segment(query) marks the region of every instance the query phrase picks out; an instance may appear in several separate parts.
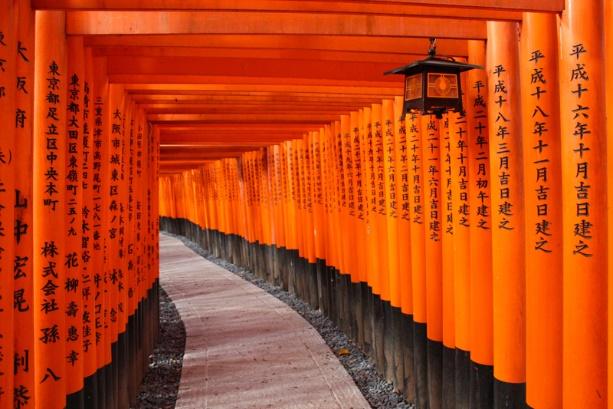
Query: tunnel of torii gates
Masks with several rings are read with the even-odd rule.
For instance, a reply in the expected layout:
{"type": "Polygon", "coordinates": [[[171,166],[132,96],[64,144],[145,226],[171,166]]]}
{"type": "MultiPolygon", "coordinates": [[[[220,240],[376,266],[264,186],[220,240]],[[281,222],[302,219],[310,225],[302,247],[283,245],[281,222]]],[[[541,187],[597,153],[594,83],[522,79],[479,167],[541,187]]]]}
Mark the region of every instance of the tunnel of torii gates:
{"type": "Polygon", "coordinates": [[[611,279],[607,197],[613,189],[613,175],[606,164],[613,145],[605,142],[613,126],[613,2],[606,0],[426,0],[329,2],[320,0],[0,0],[0,408],[126,408],[133,399],[158,333],[158,228],[177,233],[297,294],[332,318],[376,363],[379,370],[418,408],[613,408],[607,371],[613,367],[611,279]],[[429,37],[437,37],[438,53],[485,67],[462,74],[465,112],[435,116],[402,113],[403,77],[383,75],[384,71],[426,56],[429,37]]]}

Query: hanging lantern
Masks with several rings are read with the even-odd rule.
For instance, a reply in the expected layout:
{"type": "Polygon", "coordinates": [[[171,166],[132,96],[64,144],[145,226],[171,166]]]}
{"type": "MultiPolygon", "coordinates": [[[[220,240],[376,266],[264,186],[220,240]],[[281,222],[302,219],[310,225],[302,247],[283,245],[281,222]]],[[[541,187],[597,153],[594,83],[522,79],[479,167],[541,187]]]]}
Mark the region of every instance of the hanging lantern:
{"type": "Polygon", "coordinates": [[[416,112],[422,114],[434,114],[438,118],[442,118],[443,113],[450,111],[463,113],[462,96],[460,73],[476,68],[483,69],[481,66],[459,62],[450,57],[436,57],[436,39],[430,38],[430,47],[427,59],[416,61],[408,65],[385,72],[385,75],[392,74],[401,74],[405,75],[403,117],[410,112],[416,112]]]}

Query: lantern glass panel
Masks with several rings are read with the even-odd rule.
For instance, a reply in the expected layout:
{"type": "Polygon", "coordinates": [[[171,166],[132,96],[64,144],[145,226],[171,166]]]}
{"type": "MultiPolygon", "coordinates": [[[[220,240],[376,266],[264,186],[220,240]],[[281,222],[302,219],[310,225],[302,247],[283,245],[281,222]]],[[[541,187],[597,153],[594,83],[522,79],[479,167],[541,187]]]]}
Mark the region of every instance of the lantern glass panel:
{"type": "Polygon", "coordinates": [[[428,78],[427,82],[428,86],[428,92],[427,96],[430,98],[459,98],[458,78],[457,74],[441,73],[428,73],[428,78]]]}
{"type": "Polygon", "coordinates": [[[406,101],[418,99],[422,98],[422,74],[414,74],[416,75],[407,76],[405,79],[405,99],[406,101]]]}

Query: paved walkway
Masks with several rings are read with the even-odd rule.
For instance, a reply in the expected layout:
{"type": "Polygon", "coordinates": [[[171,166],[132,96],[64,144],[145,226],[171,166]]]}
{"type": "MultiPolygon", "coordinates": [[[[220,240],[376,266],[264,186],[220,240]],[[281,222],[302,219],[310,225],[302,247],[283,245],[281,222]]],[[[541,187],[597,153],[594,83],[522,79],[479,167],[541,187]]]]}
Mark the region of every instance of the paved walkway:
{"type": "Polygon", "coordinates": [[[317,332],[299,315],[283,303],[257,287],[197,255],[176,239],[161,234],[160,239],[161,263],[161,283],[174,302],[185,324],[187,335],[185,354],[177,408],[315,408],[319,409],[346,408],[362,409],[370,407],[350,377],[317,332]]]}

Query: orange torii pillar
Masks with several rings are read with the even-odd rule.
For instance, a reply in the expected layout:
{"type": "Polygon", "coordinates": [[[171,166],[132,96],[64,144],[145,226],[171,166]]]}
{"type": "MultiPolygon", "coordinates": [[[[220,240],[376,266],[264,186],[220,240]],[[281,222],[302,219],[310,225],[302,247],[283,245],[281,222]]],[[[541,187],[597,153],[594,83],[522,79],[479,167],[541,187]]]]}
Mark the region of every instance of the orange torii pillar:
{"type": "Polygon", "coordinates": [[[355,327],[352,336],[359,346],[364,344],[365,333],[363,324],[367,315],[364,312],[364,298],[367,294],[366,288],[366,237],[364,227],[364,210],[362,180],[363,178],[362,172],[360,139],[362,130],[363,117],[363,113],[359,111],[350,112],[350,137],[348,149],[351,161],[353,214],[353,229],[351,235],[356,242],[353,247],[357,252],[354,257],[355,259],[355,277],[351,285],[352,314],[355,327]]]}
{"type": "MultiPolygon", "coordinates": [[[[470,301],[471,267],[470,263],[471,223],[476,223],[471,218],[470,193],[475,189],[471,184],[474,180],[470,165],[469,150],[469,122],[468,115],[474,111],[468,108],[464,115],[455,113],[449,115],[449,135],[451,170],[451,210],[453,242],[453,308],[454,320],[453,324],[455,353],[454,368],[455,377],[454,382],[454,404],[459,408],[467,407],[470,388],[470,361],[469,357],[470,345],[470,301]]],[[[470,91],[465,92],[465,107],[474,105],[469,102],[470,91]]],[[[469,82],[464,75],[462,85],[465,90],[469,82]]]]}
{"type": "Polygon", "coordinates": [[[562,269],[562,214],[560,144],[560,110],[559,101],[557,21],[554,14],[525,13],[522,27],[520,63],[522,80],[523,146],[526,236],[525,248],[526,254],[526,403],[534,408],[551,409],[562,407],[562,288],[560,273],[562,269]]]}
{"type": "Polygon", "coordinates": [[[424,161],[422,149],[421,124],[421,116],[409,113],[406,117],[406,127],[409,158],[410,213],[411,221],[411,228],[410,232],[411,238],[411,265],[413,300],[414,340],[414,364],[416,396],[417,407],[428,407],[428,388],[426,306],[425,242],[424,199],[424,187],[423,174],[424,161]]]}
{"type": "Polygon", "coordinates": [[[92,50],[88,48],[85,52],[85,75],[83,79],[83,103],[81,111],[82,143],[82,172],[80,176],[83,204],[81,212],[82,224],[80,231],[82,240],[80,261],[82,305],[82,318],[83,374],[85,378],[84,385],[85,389],[84,406],[96,408],[97,404],[97,389],[96,378],[97,366],[96,355],[95,316],[94,299],[95,295],[94,270],[92,261],[93,245],[94,238],[92,233],[94,221],[93,215],[94,209],[94,192],[93,188],[94,182],[93,175],[94,129],[93,78],[92,50]]]}
{"type": "MultiPolygon", "coordinates": [[[[373,172],[375,183],[375,188],[373,192],[374,206],[373,229],[377,254],[377,263],[373,288],[373,309],[372,316],[373,324],[372,328],[373,334],[373,350],[375,354],[374,359],[379,368],[385,368],[385,356],[384,317],[386,292],[389,288],[387,243],[387,234],[386,199],[385,195],[384,142],[383,136],[384,120],[383,104],[373,104],[371,110],[372,136],[373,162],[373,172]]],[[[391,113],[387,113],[387,117],[391,119],[391,113]]],[[[393,108],[389,103],[389,109],[393,108]]]]}
{"type": "MultiPolygon", "coordinates": [[[[326,264],[328,255],[327,250],[327,246],[329,231],[327,228],[327,192],[326,167],[327,137],[324,127],[319,129],[314,148],[314,163],[316,177],[315,184],[315,237],[316,248],[315,248],[317,263],[316,267],[320,300],[319,305],[323,313],[329,316],[331,301],[330,284],[330,279],[328,274],[329,270],[326,264]]],[[[279,173],[279,182],[282,187],[283,178],[283,174],[279,173]]],[[[282,189],[280,194],[283,195],[282,189]]]]}
{"type": "MultiPolygon", "coordinates": [[[[398,109],[394,114],[398,122],[396,130],[396,140],[395,144],[396,150],[396,194],[398,221],[396,245],[398,260],[400,295],[401,324],[400,347],[402,351],[404,384],[402,390],[407,400],[411,402],[415,401],[415,374],[413,368],[414,357],[413,352],[413,301],[412,286],[411,247],[410,190],[411,186],[409,180],[410,155],[406,128],[407,118],[401,118],[398,109]]],[[[402,104],[398,108],[402,109],[402,104]]]]}
{"type": "MultiPolygon", "coordinates": [[[[442,338],[443,353],[442,386],[442,408],[455,408],[455,402],[455,280],[455,253],[453,186],[459,184],[459,175],[454,175],[456,163],[452,158],[452,153],[456,155],[457,138],[452,138],[456,146],[452,147],[452,140],[451,136],[452,126],[450,122],[456,117],[455,113],[448,113],[439,121],[440,139],[440,193],[442,256],[442,327],[443,331],[442,338]]],[[[465,186],[468,181],[464,181],[465,186]]]]}
{"type": "MultiPolygon", "coordinates": [[[[606,81],[606,116],[607,136],[610,141],[613,134],[613,80],[611,79],[613,74],[613,67],[611,64],[613,61],[613,24],[605,24],[605,66],[606,70],[605,77],[609,77],[606,81]]],[[[609,256],[608,261],[608,334],[608,364],[607,368],[608,374],[608,391],[613,391],[613,352],[613,313],[613,275],[613,258],[609,256]]],[[[613,167],[607,164],[607,198],[613,198],[613,167]]],[[[613,22],[613,2],[605,2],[604,7],[604,20],[608,22],[613,22]]],[[[613,223],[608,222],[608,235],[607,250],[609,255],[613,254],[613,223]]],[[[610,158],[613,158],[613,143],[607,143],[607,160],[610,164],[610,158]]],[[[608,394],[608,408],[613,409],[613,398],[608,394]]],[[[613,219],[613,208],[609,208],[607,215],[609,221],[613,219]]]]}
{"type": "MultiPolygon", "coordinates": [[[[286,207],[286,260],[289,265],[288,280],[287,286],[290,293],[296,293],[295,285],[296,281],[295,270],[295,264],[290,260],[294,260],[297,256],[298,241],[297,232],[297,188],[295,178],[295,146],[293,141],[287,141],[283,143],[285,155],[285,170],[287,185],[287,195],[288,197],[286,207]]],[[[248,188],[244,188],[247,196],[243,199],[248,207],[250,201],[248,188]]],[[[247,185],[247,175],[243,171],[243,182],[247,185]]]]}
{"type": "Polygon", "coordinates": [[[65,159],[66,173],[64,185],[66,200],[65,212],[66,250],[66,260],[64,266],[66,270],[66,279],[64,287],[66,294],[66,306],[65,310],[66,320],[66,382],[68,398],[67,407],[79,407],[84,405],[83,382],[83,345],[82,332],[83,324],[82,319],[83,303],[81,271],[82,258],[80,257],[82,242],[81,230],[83,221],[82,214],[83,201],[82,186],[80,181],[82,169],[82,124],[81,112],[83,108],[84,56],[83,41],[82,37],[70,37],[67,42],[67,73],[68,87],[66,105],[66,155],[65,159]]]}
{"type": "Polygon", "coordinates": [[[306,207],[307,223],[305,231],[307,240],[307,256],[305,259],[305,278],[307,286],[305,288],[307,292],[309,305],[317,310],[318,306],[318,296],[316,270],[316,254],[315,233],[314,228],[315,224],[314,197],[314,166],[312,158],[313,154],[313,145],[316,132],[310,132],[305,136],[304,153],[304,168],[305,172],[304,177],[306,190],[305,191],[305,203],[306,207]]]}
{"type": "Polygon", "coordinates": [[[368,229],[369,207],[370,206],[368,189],[369,177],[367,170],[368,169],[367,136],[369,131],[370,113],[366,114],[365,109],[360,109],[357,113],[357,126],[353,128],[352,150],[354,161],[356,200],[356,216],[358,220],[356,227],[356,233],[360,238],[360,250],[361,254],[359,276],[360,282],[356,289],[357,311],[359,324],[358,345],[362,351],[368,354],[372,351],[372,293],[369,282],[371,268],[368,256],[369,248],[369,234],[368,229]]]}
{"type": "Polygon", "coordinates": [[[373,330],[374,326],[373,317],[374,285],[378,268],[378,251],[374,226],[374,222],[376,215],[376,200],[375,195],[376,187],[376,175],[374,171],[373,126],[371,119],[371,107],[365,107],[362,111],[362,126],[360,152],[361,152],[362,184],[362,192],[364,199],[364,217],[365,219],[363,229],[366,258],[365,278],[366,286],[364,296],[364,351],[369,357],[373,357],[375,339],[373,330]]]}
{"type": "Polygon", "coordinates": [[[32,263],[33,255],[33,202],[32,193],[33,173],[32,152],[33,148],[34,90],[34,29],[35,17],[28,0],[20,0],[18,4],[17,43],[18,50],[16,71],[17,83],[15,101],[15,122],[16,130],[15,137],[19,144],[19,149],[14,150],[15,170],[15,193],[14,198],[15,222],[14,236],[15,244],[15,254],[12,272],[14,281],[13,311],[15,315],[14,326],[14,378],[12,407],[33,408],[35,404],[34,351],[35,336],[34,332],[33,275],[32,263]]]}
{"type": "Polygon", "coordinates": [[[345,325],[341,326],[347,335],[353,338],[356,333],[356,328],[353,315],[353,303],[351,289],[359,280],[358,266],[354,254],[355,242],[354,225],[355,207],[353,177],[351,146],[352,146],[351,115],[342,115],[340,122],[340,130],[338,152],[341,172],[339,176],[341,184],[341,202],[343,218],[340,238],[343,250],[343,262],[340,272],[345,273],[337,284],[337,291],[342,293],[343,306],[341,320],[345,325]]]}
{"type": "Polygon", "coordinates": [[[384,274],[382,297],[384,301],[384,345],[385,365],[384,370],[386,379],[398,385],[402,375],[398,374],[400,361],[399,357],[395,356],[395,329],[399,326],[394,324],[399,304],[399,296],[397,292],[398,271],[396,250],[397,218],[395,204],[396,190],[395,175],[396,171],[395,154],[395,135],[396,121],[394,107],[394,101],[386,99],[382,104],[383,175],[383,186],[385,233],[385,254],[387,268],[383,270],[384,274]],[[392,297],[393,292],[397,293],[392,297]]]}
{"type": "Polygon", "coordinates": [[[560,21],[560,99],[562,169],[563,230],[563,360],[562,373],[563,407],[605,408],[607,404],[607,274],[607,205],[605,181],[606,176],[605,79],[603,68],[603,2],[598,0],[568,0],[560,21]]]}
{"type": "Polygon", "coordinates": [[[33,245],[34,295],[33,299],[35,344],[34,351],[36,358],[34,362],[36,408],[47,409],[64,408],[66,403],[66,365],[65,342],[67,335],[65,320],[65,298],[64,287],[66,275],[64,266],[66,251],[64,219],[65,209],[65,180],[66,91],[68,83],[66,59],[65,26],[65,16],[63,12],[44,11],[36,13],[36,33],[34,101],[34,172],[33,203],[34,209],[33,224],[34,240],[33,245]]]}
{"type": "Polygon", "coordinates": [[[120,406],[120,390],[122,386],[119,381],[120,372],[119,367],[119,339],[120,327],[119,323],[120,307],[120,287],[122,283],[122,244],[123,238],[120,232],[122,219],[122,203],[121,198],[123,187],[121,181],[121,166],[123,159],[123,135],[124,131],[123,122],[124,112],[123,89],[119,85],[111,84],[109,90],[109,108],[107,112],[107,133],[105,141],[108,147],[108,155],[102,159],[108,164],[105,180],[108,184],[105,192],[106,208],[108,212],[108,223],[104,232],[107,242],[107,255],[105,267],[110,305],[107,312],[108,322],[108,334],[110,339],[111,349],[112,396],[118,407],[120,406]]]}
{"type": "Polygon", "coordinates": [[[14,295],[13,265],[15,257],[15,238],[13,234],[13,228],[15,224],[15,176],[17,165],[16,146],[15,142],[16,132],[16,110],[15,100],[16,92],[15,82],[16,74],[16,67],[18,60],[16,47],[17,43],[17,13],[16,2],[9,0],[1,0],[0,5],[1,12],[0,17],[0,125],[2,132],[0,139],[0,408],[13,408],[13,365],[14,347],[13,340],[14,336],[13,319],[14,315],[12,302],[14,295]]]}
{"type": "Polygon", "coordinates": [[[494,343],[494,408],[516,408],[525,406],[525,323],[524,220],[521,112],[518,49],[518,27],[516,23],[498,22],[488,22],[488,64],[490,105],[489,116],[491,180],[492,190],[492,244],[494,343]]]}
{"type": "MultiPolygon", "coordinates": [[[[474,69],[467,73],[467,96],[466,113],[468,132],[468,153],[470,182],[469,195],[470,216],[469,223],[470,252],[469,256],[470,270],[469,343],[470,351],[459,351],[456,362],[456,368],[461,368],[456,379],[456,406],[463,408],[491,409],[493,398],[493,319],[492,302],[491,225],[490,174],[489,149],[490,141],[488,129],[488,106],[487,75],[485,70],[474,69]],[[470,384],[468,388],[461,382],[468,371],[470,375],[470,384]]],[[[485,42],[473,40],[468,42],[469,63],[485,66],[486,58],[485,42]]]]}
{"type": "Polygon", "coordinates": [[[439,137],[440,127],[439,121],[432,115],[421,116],[421,135],[423,170],[424,209],[425,243],[426,307],[427,341],[428,402],[430,408],[442,408],[442,337],[443,333],[442,322],[442,277],[441,212],[441,190],[440,141],[439,137]]]}
{"type": "Polygon", "coordinates": [[[92,182],[91,186],[92,194],[91,227],[92,247],[90,263],[92,271],[94,308],[93,322],[97,368],[96,379],[98,407],[106,407],[111,401],[110,363],[111,359],[110,343],[108,333],[104,329],[107,325],[105,318],[108,306],[107,285],[105,278],[105,260],[108,206],[105,206],[108,186],[105,176],[108,171],[107,156],[108,149],[107,134],[108,89],[109,85],[106,76],[106,60],[102,58],[91,58],[93,80],[91,113],[93,117],[92,142],[91,152],[92,156],[91,168],[92,176],[92,182]]]}
{"type": "Polygon", "coordinates": [[[402,292],[408,290],[401,285],[409,272],[401,269],[400,262],[403,257],[406,266],[408,252],[398,253],[398,244],[400,224],[400,208],[401,198],[400,192],[401,186],[397,183],[400,176],[399,162],[401,153],[398,144],[402,133],[406,143],[405,121],[402,112],[404,102],[402,97],[396,97],[393,102],[392,120],[393,124],[392,135],[389,135],[389,126],[386,130],[386,148],[388,161],[386,165],[386,182],[389,186],[388,191],[388,229],[387,233],[388,241],[388,256],[394,260],[389,264],[390,274],[390,290],[391,320],[390,324],[393,372],[393,381],[400,393],[404,393],[405,387],[405,377],[403,347],[403,327],[406,323],[403,318],[402,309],[402,292]]]}

